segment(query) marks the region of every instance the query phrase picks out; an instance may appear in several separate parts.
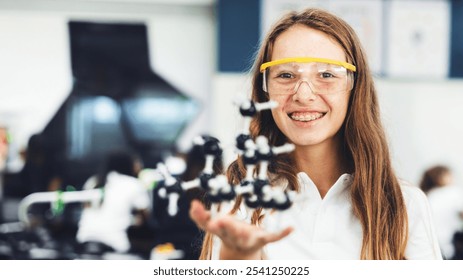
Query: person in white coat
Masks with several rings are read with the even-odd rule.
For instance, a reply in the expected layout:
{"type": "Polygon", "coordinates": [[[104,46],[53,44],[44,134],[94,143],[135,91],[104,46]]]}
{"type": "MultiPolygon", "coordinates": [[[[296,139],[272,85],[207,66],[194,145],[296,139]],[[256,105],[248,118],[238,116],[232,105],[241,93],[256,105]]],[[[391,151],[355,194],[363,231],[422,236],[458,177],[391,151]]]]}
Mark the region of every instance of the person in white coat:
{"type": "MultiPolygon", "coordinates": [[[[105,163],[105,167],[102,173],[94,179],[90,180],[94,182],[94,186],[102,189],[103,194],[103,198],[100,205],[86,205],[82,213],[76,238],[79,243],[92,242],[97,242],[102,243],[117,252],[123,253],[128,252],[130,248],[130,244],[127,233],[128,227],[134,223],[134,212],[145,219],[149,212],[151,202],[148,191],[144,186],[137,178],[137,160],[132,154],[122,151],[115,151],[108,154],[105,163]]],[[[88,182],[86,188],[89,189],[88,182]]]]}

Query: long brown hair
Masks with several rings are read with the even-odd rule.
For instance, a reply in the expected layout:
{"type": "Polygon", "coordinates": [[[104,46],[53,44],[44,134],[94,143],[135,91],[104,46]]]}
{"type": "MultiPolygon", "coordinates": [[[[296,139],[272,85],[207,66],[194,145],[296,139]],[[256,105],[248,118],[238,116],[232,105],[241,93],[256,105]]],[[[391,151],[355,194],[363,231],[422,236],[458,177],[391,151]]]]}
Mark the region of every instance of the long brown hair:
{"type": "MultiPolygon", "coordinates": [[[[354,80],[354,85],[350,96],[348,112],[340,133],[343,140],[343,156],[348,159],[351,165],[353,180],[350,190],[354,215],[360,220],[363,231],[363,240],[360,259],[404,259],[408,235],[408,225],[407,214],[399,183],[392,169],[388,146],[380,118],[379,106],[372,76],[369,69],[367,61],[359,40],[354,31],[345,21],[323,10],[310,8],[298,13],[292,12],[283,17],[272,29],[262,43],[252,70],[253,78],[252,100],[256,102],[263,102],[268,101],[269,97],[262,89],[262,77],[258,67],[263,63],[270,61],[274,43],[278,36],[296,24],[304,25],[323,32],[337,42],[343,48],[348,61],[357,67],[354,80]]],[[[270,111],[261,111],[251,122],[251,136],[264,135],[269,138],[269,144],[278,146],[286,143],[286,138],[277,127],[270,111]]],[[[288,181],[288,186],[295,191],[299,190],[295,165],[292,158],[287,155],[276,157],[269,167],[269,171],[288,181]]],[[[245,171],[242,161],[238,159],[230,165],[227,172],[230,182],[237,183],[244,177],[245,171]]],[[[211,256],[212,238],[211,234],[206,234],[201,258],[208,260],[211,256]]],[[[260,219],[259,211],[255,211],[251,222],[258,223],[260,219]]],[[[235,210],[239,205],[239,198],[235,210]]]]}

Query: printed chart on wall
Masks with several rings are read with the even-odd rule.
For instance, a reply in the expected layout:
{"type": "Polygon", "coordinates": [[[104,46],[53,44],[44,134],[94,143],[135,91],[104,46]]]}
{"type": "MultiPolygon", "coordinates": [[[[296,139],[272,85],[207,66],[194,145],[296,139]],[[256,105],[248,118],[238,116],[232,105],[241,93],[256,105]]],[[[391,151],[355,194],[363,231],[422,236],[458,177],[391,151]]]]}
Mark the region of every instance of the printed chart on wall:
{"type": "Polygon", "coordinates": [[[387,55],[388,66],[387,67],[387,76],[395,78],[414,78],[418,79],[437,78],[446,78],[448,74],[449,60],[450,8],[450,3],[447,1],[415,1],[393,1],[389,2],[389,9],[387,55]]]}

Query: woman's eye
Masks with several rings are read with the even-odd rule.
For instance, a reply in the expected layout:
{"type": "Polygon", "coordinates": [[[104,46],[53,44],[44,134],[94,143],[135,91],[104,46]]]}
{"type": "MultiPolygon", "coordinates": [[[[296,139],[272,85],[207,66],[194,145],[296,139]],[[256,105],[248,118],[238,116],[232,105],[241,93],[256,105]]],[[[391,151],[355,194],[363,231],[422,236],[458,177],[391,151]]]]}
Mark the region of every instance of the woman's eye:
{"type": "Polygon", "coordinates": [[[277,76],[280,78],[288,79],[293,78],[293,75],[290,73],[281,73],[277,76]]]}
{"type": "Polygon", "coordinates": [[[325,78],[331,78],[335,77],[332,73],[326,72],[322,72],[321,74],[320,72],[320,77],[325,78]]]}

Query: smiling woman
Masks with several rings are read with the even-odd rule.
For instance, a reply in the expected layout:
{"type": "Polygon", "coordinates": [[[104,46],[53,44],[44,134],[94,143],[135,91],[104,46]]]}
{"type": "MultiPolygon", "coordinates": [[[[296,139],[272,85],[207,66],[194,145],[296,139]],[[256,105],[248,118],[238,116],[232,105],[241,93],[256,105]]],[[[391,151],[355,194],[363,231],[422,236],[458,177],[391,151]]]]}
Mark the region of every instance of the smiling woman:
{"type": "MultiPolygon", "coordinates": [[[[251,122],[251,136],[255,138],[260,135],[266,136],[271,146],[280,146],[289,141],[295,145],[295,151],[288,155],[282,154],[275,157],[269,164],[269,176],[275,185],[283,185],[288,190],[294,190],[303,194],[307,199],[295,202],[292,209],[279,213],[258,209],[252,213],[241,208],[239,198],[229,215],[212,216],[200,203],[192,203],[191,216],[207,233],[204,241],[202,258],[207,259],[389,259],[441,259],[425,195],[418,189],[399,182],[392,167],[388,147],[382,126],[376,92],[368,65],[360,43],[353,29],[343,20],[327,12],[317,9],[308,9],[298,13],[289,13],[276,23],[263,42],[254,64],[252,100],[259,103],[274,100],[280,105],[270,111],[259,111],[251,122]],[[278,213],[282,229],[276,232],[265,231],[266,226],[275,222],[278,213]]],[[[246,174],[243,159],[239,158],[229,168],[227,174],[231,183],[237,186],[246,174]]]]}

